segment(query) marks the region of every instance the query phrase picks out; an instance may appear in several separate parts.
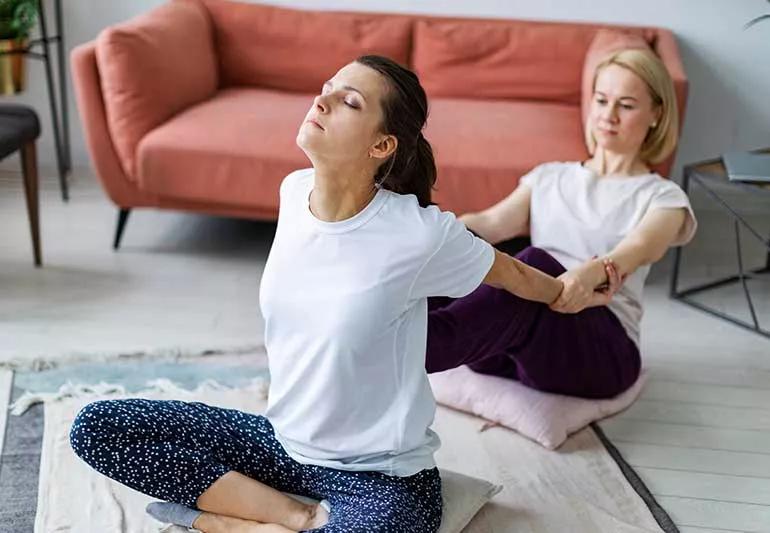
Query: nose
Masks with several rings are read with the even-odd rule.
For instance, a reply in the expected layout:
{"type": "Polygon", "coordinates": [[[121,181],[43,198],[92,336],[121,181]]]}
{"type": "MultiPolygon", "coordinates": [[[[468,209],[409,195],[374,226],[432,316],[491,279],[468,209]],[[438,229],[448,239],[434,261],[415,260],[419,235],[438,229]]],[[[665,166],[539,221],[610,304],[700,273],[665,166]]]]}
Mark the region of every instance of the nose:
{"type": "Polygon", "coordinates": [[[606,121],[612,123],[617,122],[618,116],[617,109],[617,105],[606,105],[601,113],[601,118],[606,121]]]}
{"type": "Polygon", "coordinates": [[[314,106],[319,113],[327,113],[329,108],[325,95],[317,95],[314,100],[314,106]]]}

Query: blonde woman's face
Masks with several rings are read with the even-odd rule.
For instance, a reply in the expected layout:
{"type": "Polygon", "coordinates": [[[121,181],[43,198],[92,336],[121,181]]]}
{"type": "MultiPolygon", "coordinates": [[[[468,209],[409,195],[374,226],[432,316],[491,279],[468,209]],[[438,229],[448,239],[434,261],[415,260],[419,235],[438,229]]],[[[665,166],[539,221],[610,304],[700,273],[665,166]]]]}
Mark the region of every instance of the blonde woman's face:
{"type": "Polygon", "coordinates": [[[616,153],[627,155],[637,155],[651,127],[659,118],[659,109],[655,106],[645,82],[631,71],[618,65],[612,64],[600,70],[597,76],[589,116],[589,125],[596,141],[597,147],[616,153]]]}

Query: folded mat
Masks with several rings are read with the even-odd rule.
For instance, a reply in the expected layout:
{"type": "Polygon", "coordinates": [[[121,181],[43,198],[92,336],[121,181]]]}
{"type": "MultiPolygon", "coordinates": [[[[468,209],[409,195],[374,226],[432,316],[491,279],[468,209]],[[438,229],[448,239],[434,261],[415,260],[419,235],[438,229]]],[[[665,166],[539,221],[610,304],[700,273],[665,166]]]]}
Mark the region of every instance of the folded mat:
{"type": "MultiPolygon", "coordinates": [[[[571,436],[557,452],[549,451],[508,429],[496,426],[481,432],[484,420],[439,406],[434,427],[444,442],[436,457],[439,466],[502,485],[504,489],[474,517],[464,533],[541,533],[561,531],[576,533],[612,532],[617,533],[662,532],[646,504],[631,486],[592,428],[588,428],[571,436]]],[[[88,467],[76,457],[69,446],[68,433],[72,421],[82,406],[96,399],[126,397],[122,394],[83,395],[75,391],[71,397],[46,403],[35,532],[66,531],[157,532],[160,525],[146,515],[143,509],[149,498],[107,479],[88,467]]],[[[148,398],[196,401],[254,412],[263,412],[265,405],[263,384],[227,389],[206,384],[193,392],[165,386],[140,394],[148,398]]]]}

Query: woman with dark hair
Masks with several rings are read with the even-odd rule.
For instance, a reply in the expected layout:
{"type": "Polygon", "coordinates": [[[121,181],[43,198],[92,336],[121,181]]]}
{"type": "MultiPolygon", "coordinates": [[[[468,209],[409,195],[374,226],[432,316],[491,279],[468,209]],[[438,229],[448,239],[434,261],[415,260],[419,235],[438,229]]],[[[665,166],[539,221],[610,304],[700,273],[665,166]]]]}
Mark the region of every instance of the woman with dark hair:
{"type": "MultiPolygon", "coordinates": [[[[95,402],[85,407],[74,421],[70,440],[75,453],[100,472],[142,492],[172,503],[152,503],[147,511],[160,519],[209,532],[229,531],[280,532],[313,530],[327,532],[436,532],[441,525],[441,480],[433,456],[441,441],[430,428],[436,408],[425,370],[428,296],[462,297],[485,283],[538,302],[552,303],[561,293],[563,283],[501,253],[469,231],[454,216],[431,205],[431,189],[437,177],[431,147],[422,135],[428,112],[426,96],[414,73],[385,58],[367,55],[344,67],[323,85],[298,132],[297,143],[313,164],[311,168],[290,173],[281,184],[278,227],[261,282],[260,297],[271,380],[266,416],[189,403],[135,399],[95,402]],[[300,503],[281,492],[322,500],[318,505],[300,503]]],[[[596,294],[597,302],[609,296],[596,294]]]]}

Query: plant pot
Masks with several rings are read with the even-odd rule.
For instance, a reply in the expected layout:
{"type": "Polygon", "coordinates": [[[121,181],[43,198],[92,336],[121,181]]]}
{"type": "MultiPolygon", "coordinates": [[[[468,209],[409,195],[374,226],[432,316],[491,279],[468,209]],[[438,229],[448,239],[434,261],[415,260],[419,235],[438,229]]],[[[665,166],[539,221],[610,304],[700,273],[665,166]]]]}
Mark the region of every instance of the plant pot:
{"type": "Polygon", "coordinates": [[[12,95],[24,91],[26,83],[26,56],[22,53],[27,47],[28,43],[26,39],[0,39],[0,95],[12,95]],[[17,52],[15,53],[6,53],[8,52],[17,52]]]}

